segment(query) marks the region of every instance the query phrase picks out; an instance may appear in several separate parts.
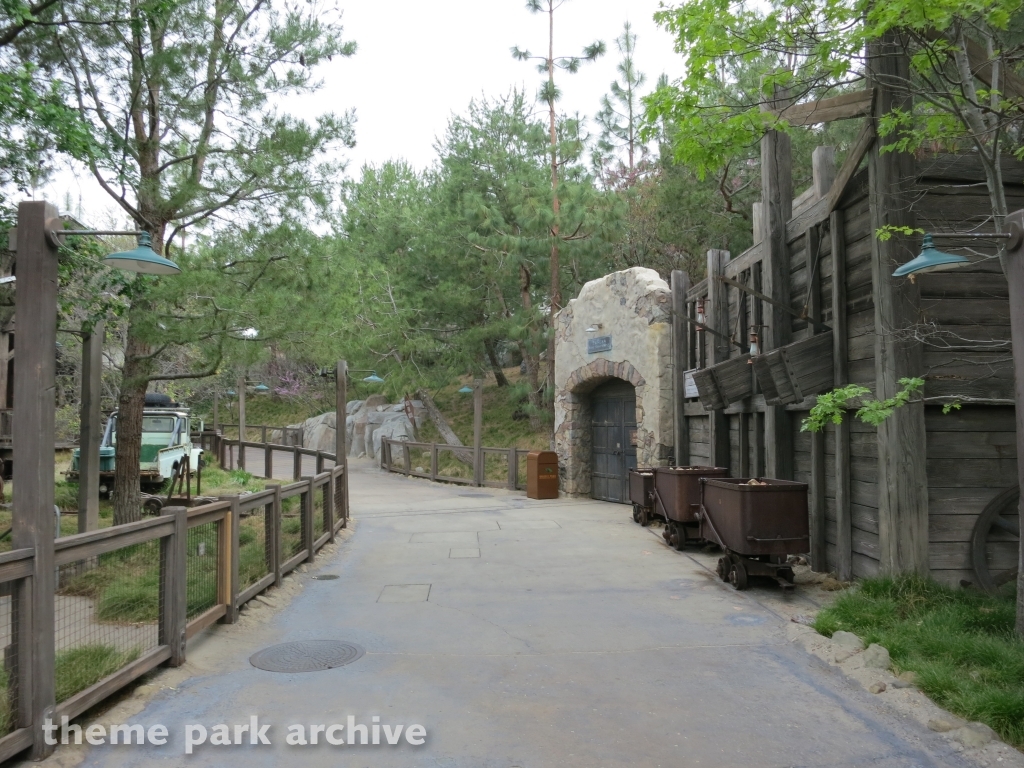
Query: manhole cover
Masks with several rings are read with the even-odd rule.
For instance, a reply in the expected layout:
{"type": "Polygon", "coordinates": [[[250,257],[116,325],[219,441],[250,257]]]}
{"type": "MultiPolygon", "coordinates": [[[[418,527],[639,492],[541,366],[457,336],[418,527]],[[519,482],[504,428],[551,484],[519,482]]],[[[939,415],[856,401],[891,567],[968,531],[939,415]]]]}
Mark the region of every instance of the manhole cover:
{"type": "Polygon", "coordinates": [[[461,493],[457,495],[461,497],[476,498],[493,498],[493,494],[481,493],[461,493]]]}
{"type": "Polygon", "coordinates": [[[339,579],[339,575],[335,574],[318,574],[310,577],[315,580],[334,580],[339,579]]]}
{"type": "Polygon", "coordinates": [[[250,657],[250,663],[257,668],[273,672],[294,673],[326,670],[346,665],[359,659],[364,653],[364,649],[353,643],[330,640],[308,640],[275,645],[260,651],[250,657]]]}

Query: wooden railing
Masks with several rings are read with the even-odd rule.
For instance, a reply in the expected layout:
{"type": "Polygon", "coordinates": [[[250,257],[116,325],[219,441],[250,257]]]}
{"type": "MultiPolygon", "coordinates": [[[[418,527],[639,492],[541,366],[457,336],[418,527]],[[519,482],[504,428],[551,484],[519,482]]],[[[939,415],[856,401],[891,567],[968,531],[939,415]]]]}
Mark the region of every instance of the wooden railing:
{"type": "MultiPolygon", "coordinates": [[[[259,432],[260,438],[258,442],[268,444],[268,434],[276,430],[283,435],[279,445],[292,445],[303,446],[303,427],[279,427],[268,425],[256,425],[246,424],[246,438],[255,432],[259,432]]],[[[222,434],[238,437],[239,424],[222,424],[219,428],[222,434]]]]}
{"type": "Polygon", "coordinates": [[[470,477],[459,477],[440,474],[439,457],[445,452],[464,454],[474,454],[474,448],[444,444],[399,441],[388,438],[382,438],[380,455],[381,467],[390,472],[437,481],[480,487],[497,487],[519,490],[525,487],[525,467],[520,467],[530,449],[481,447],[479,455],[473,455],[470,477]],[[501,481],[487,479],[488,456],[497,457],[499,462],[505,465],[507,472],[501,481]],[[411,458],[414,450],[429,452],[429,471],[424,460],[423,471],[417,471],[411,458]],[[400,458],[396,462],[396,453],[400,458]]]}
{"type": "MultiPolygon", "coordinates": [[[[76,717],[160,664],[179,666],[185,662],[188,640],[215,622],[235,623],[240,607],[270,586],[279,585],[287,573],[308,561],[347,524],[346,464],[323,468],[335,455],[287,446],[243,442],[245,448],[261,448],[269,458],[264,465],[272,468],[272,456],[280,450],[315,456],[317,472],[289,483],[271,481],[262,492],[220,498],[215,502],[193,508],[165,507],[160,517],[56,539],[52,566],[57,572],[57,587],[51,603],[58,619],[47,636],[33,620],[33,611],[50,610],[39,594],[33,598],[34,549],[21,549],[0,554],[0,598],[12,603],[0,621],[0,640],[7,679],[0,692],[9,703],[8,733],[0,733],[0,763],[43,739],[31,726],[33,711],[22,691],[49,691],[54,705],[52,721],[76,717]],[[152,619],[130,620],[131,632],[150,638],[119,654],[123,661],[119,669],[81,690],[61,693],[61,656],[78,648],[98,648],[108,641],[109,622],[96,613],[101,599],[83,597],[66,586],[94,568],[133,569],[148,577],[137,581],[154,585],[138,610],[154,612],[152,619]],[[63,601],[75,601],[73,610],[60,610],[63,601]]],[[[221,456],[237,449],[238,441],[230,441],[211,431],[201,436],[205,449],[221,456]]]]}

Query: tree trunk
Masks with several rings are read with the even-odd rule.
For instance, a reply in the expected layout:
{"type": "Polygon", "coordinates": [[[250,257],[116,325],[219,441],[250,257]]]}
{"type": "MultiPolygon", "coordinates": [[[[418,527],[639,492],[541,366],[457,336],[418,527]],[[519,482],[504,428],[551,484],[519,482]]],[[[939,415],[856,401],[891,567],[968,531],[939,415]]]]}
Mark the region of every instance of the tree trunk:
{"type": "Polygon", "coordinates": [[[152,365],[149,346],[136,336],[131,319],[134,314],[148,310],[148,306],[144,303],[134,305],[130,317],[118,407],[115,455],[115,475],[113,493],[113,520],[115,525],[138,521],[141,517],[140,467],[143,411],[152,365]]]}
{"type": "Polygon", "coordinates": [[[484,342],[485,350],[493,372],[495,376],[496,382],[499,387],[509,387],[509,382],[505,376],[498,360],[493,340],[487,338],[484,342]]]}
{"type": "Polygon", "coordinates": [[[539,363],[536,355],[531,354],[525,343],[519,341],[518,345],[526,368],[528,384],[528,399],[531,407],[529,415],[530,427],[535,431],[539,431],[543,425],[540,415],[543,408],[543,403],[539,378],[539,363]]]}
{"type": "MultiPolygon", "coordinates": [[[[422,401],[429,417],[436,427],[447,445],[463,446],[462,442],[454,432],[426,390],[421,389],[416,392],[417,397],[422,401]]],[[[473,454],[471,450],[452,452],[456,459],[470,466],[474,466],[473,459],[473,454]]]]}

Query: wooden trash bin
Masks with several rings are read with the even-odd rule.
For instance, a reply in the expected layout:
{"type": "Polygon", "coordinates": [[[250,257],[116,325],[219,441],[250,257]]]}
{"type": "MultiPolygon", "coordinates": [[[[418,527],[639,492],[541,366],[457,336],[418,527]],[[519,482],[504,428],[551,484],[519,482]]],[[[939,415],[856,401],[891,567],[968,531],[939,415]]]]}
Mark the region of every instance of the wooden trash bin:
{"type": "Polygon", "coordinates": [[[557,499],[559,491],[559,471],[557,454],[550,451],[530,451],[527,456],[527,497],[533,499],[557,499]]]}

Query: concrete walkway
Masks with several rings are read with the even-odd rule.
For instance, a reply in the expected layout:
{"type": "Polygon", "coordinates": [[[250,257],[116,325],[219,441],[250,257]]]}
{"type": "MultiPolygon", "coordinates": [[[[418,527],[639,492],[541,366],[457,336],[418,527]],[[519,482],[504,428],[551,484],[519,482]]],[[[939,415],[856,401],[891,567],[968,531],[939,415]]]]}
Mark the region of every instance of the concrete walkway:
{"type": "Polygon", "coordinates": [[[382,474],[368,462],[353,462],[351,499],[356,535],[315,569],[341,576],[335,581],[308,580],[299,594],[285,609],[224,645],[216,627],[189,649],[190,661],[217,672],[193,677],[176,689],[160,691],[131,722],[167,725],[172,738],[165,747],[93,747],[85,757],[88,766],[340,766],[477,768],[639,766],[965,766],[947,742],[914,721],[899,718],[880,701],[786,639],[786,620],[762,604],[778,591],[765,586],[740,595],[714,578],[696,559],[678,555],[630,520],[626,506],[574,500],[531,501],[509,492],[439,485],[382,474]],[[348,666],[324,672],[280,675],[252,668],[247,657],[270,644],[303,639],[343,639],[363,645],[367,654],[348,666]],[[285,746],[288,725],[346,723],[350,714],[360,723],[424,724],[428,735],[423,746],[329,746],[285,746]],[[269,724],[272,746],[198,747],[193,755],[184,756],[184,724],[248,723],[252,715],[269,724]]]}

